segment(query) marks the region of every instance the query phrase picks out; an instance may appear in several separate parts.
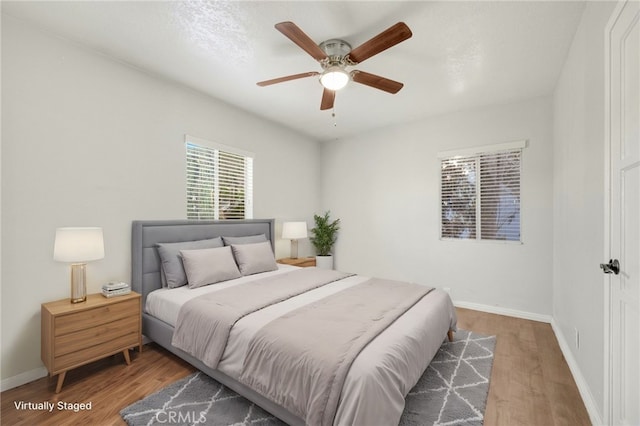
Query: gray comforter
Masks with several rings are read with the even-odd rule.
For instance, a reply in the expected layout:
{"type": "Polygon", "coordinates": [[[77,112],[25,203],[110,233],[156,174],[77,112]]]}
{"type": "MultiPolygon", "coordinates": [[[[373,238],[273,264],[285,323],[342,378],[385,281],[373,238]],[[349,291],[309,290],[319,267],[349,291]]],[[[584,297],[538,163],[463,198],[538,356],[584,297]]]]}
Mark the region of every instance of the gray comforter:
{"type": "Polygon", "coordinates": [[[370,279],[363,283],[344,290],[286,314],[263,327],[250,343],[240,381],[287,409],[304,420],[306,424],[328,426],[333,424],[345,379],[353,361],[364,347],[399,317],[433,289],[415,284],[376,279],[370,279]]]}
{"type": "Polygon", "coordinates": [[[248,314],[316,288],[352,275],[336,271],[311,268],[305,268],[255,281],[200,297],[189,301],[180,310],[172,340],[172,345],[199,359],[206,365],[216,369],[224,352],[231,329],[236,322],[248,314]]]}
{"type": "MultiPolygon", "coordinates": [[[[339,404],[344,407],[345,378],[360,351],[433,289],[427,287],[408,283],[374,279],[367,280],[280,315],[260,328],[249,343],[239,380],[302,419],[309,425],[331,425],[337,417],[344,418],[344,412],[337,415],[339,404]]],[[[173,338],[173,345],[196,357],[212,368],[217,368],[226,346],[232,327],[243,317],[303,293],[353,275],[313,268],[305,268],[221,290],[189,301],[180,310],[173,338]]],[[[395,385],[403,393],[409,390],[395,385]]],[[[413,381],[413,377],[407,376],[409,382],[413,381]]]]}

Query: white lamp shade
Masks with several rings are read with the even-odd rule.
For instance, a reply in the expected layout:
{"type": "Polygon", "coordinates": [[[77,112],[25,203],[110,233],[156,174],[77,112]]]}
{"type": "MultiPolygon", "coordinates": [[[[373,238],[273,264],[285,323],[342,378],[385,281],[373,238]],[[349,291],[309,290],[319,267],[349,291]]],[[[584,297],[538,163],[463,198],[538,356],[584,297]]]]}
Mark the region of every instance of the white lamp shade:
{"type": "Polygon", "coordinates": [[[104,258],[104,245],[102,228],[96,227],[75,227],[71,228],[57,228],[54,247],[54,260],[62,262],[73,263],[79,263],[97,260],[104,258]]]}
{"type": "Polygon", "coordinates": [[[292,240],[306,238],[307,236],[307,226],[306,222],[283,222],[282,239],[290,239],[292,240]]]}

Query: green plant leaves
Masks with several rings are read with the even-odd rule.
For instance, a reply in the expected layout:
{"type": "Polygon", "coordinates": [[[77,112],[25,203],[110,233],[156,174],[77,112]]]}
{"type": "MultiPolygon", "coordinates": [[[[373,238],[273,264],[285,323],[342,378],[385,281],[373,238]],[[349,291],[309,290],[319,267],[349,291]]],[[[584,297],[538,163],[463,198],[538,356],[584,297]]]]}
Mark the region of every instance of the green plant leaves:
{"type": "Polygon", "coordinates": [[[314,215],[315,227],[310,230],[311,234],[310,240],[316,249],[317,255],[324,256],[331,254],[331,250],[337,239],[337,233],[340,228],[340,218],[333,221],[330,220],[330,211],[326,211],[323,216],[314,215]]]}

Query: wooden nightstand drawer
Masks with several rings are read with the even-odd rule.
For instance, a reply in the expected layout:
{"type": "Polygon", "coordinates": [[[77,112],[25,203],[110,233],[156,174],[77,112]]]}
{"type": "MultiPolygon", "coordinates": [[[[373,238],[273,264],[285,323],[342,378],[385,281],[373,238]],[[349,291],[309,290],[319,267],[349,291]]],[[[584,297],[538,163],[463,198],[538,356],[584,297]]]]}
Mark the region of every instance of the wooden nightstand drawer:
{"type": "Polygon", "coordinates": [[[68,353],[77,351],[94,346],[102,342],[114,340],[124,335],[138,332],[139,320],[138,316],[130,316],[109,323],[56,337],[54,340],[54,351],[57,357],[68,353]]]}
{"type": "Polygon", "coordinates": [[[138,345],[138,333],[134,331],[110,341],[106,341],[97,345],[66,354],[61,356],[57,356],[54,361],[54,366],[52,374],[94,361],[120,352],[131,347],[138,345]]]}
{"type": "Polygon", "coordinates": [[[58,336],[90,328],[132,315],[136,315],[139,311],[139,300],[128,300],[80,312],[75,312],[60,316],[55,318],[55,335],[58,336]]]}

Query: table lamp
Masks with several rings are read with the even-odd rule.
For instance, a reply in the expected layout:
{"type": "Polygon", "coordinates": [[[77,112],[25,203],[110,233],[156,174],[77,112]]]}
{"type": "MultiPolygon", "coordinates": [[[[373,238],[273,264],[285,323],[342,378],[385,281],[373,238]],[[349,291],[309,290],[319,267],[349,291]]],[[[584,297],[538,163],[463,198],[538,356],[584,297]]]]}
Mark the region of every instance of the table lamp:
{"type": "Polygon", "coordinates": [[[307,238],[307,226],[306,222],[283,222],[282,239],[291,239],[291,258],[298,258],[298,239],[307,238]]]}
{"type": "Polygon", "coordinates": [[[97,260],[104,258],[104,245],[102,228],[94,227],[72,227],[70,228],[57,228],[56,232],[54,248],[54,260],[61,262],[71,263],[71,303],[78,303],[86,300],[86,262],[97,260]]]}

